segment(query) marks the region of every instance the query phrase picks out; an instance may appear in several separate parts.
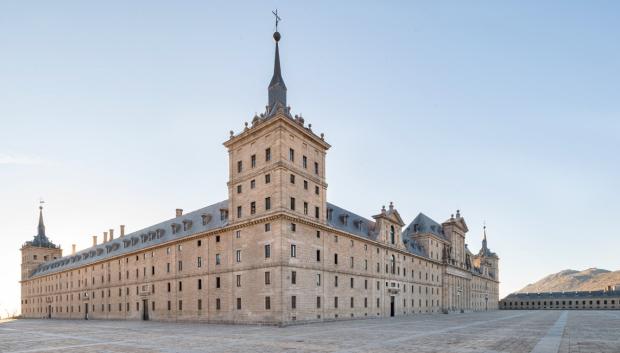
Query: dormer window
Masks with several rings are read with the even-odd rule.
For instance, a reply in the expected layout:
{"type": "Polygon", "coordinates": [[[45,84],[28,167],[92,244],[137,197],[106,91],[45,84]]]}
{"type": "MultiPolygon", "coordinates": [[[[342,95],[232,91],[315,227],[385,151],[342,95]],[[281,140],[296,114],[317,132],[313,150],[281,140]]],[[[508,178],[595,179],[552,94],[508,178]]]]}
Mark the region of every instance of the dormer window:
{"type": "Polygon", "coordinates": [[[349,215],[348,214],[344,214],[340,216],[340,219],[343,224],[346,225],[348,224],[348,219],[349,215]]]}
{"type": "Polygon", "coordinates": [[[183,220],[183,229],[184,231],[188,231],[191,230],[193,223],[191,220],[183,220]]]}
{"type": "Polygon", "coordinates": [[[211,215],[209,214],[203,214],[201,215],[202,219],[202,223],[203,225],[207,225],[211,220],[211,215]]]}
{"type": "Polygon", "coordinates": [[[160,228],[156,230],[156,234],[157,238],[158,239],[163,237],[165,233],[165,230],[160,228]]]}
{"type": "Polygon", "coordinates": [[[220,209],[220,215],[221,221],[226,221],[228,218],[228,210],[226,209],[220,209]]]}
{"type": "Polygon", "coordinates": [[[176,234],[180,229],[180,225],[176,223],[171,224],[172,234],[176,234]]]}
{"type": "Polygon", "coordinates": [[[356,229],[361,230],[362,230],[363,221],[361,220],[356,220],[354,223],[354,224],[356,228],[356,229]]]}

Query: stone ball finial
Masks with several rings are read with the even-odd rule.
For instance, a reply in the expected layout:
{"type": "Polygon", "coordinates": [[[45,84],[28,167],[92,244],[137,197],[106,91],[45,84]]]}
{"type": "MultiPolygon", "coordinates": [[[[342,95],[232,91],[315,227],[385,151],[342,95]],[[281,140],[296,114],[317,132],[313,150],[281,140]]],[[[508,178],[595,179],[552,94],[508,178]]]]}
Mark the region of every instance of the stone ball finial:
{"type": "Polygon", "coordinates": [[[323,141],[324,137],[324,133],[321,133],[320,136],[320,137],[323,141]]]}
{"type": "Polygon", "coordinates": [[[277,31],[275,33],[274,31],[273,37],[276,42],[279,42],[281,38],[281,34],[277,31]]]}
{"type": "Polygon", "coordinates": [[[393,203],[394,202],[390,201],[389,206],[390,209],[393,209],[394,207],[393,203]]]}
{"type": "Polygon", "coordinates": [[[234,131],[232,130],[231,130],[229,132],[230,134],[231,139],[234,135],[234,131]]]}

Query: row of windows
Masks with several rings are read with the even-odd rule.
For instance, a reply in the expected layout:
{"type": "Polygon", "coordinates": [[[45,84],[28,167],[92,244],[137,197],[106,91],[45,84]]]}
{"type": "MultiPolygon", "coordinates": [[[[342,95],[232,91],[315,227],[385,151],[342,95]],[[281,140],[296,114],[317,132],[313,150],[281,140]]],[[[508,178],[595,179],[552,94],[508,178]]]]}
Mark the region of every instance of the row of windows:
{"type": "MultiPolygon", "coordinates": [[[[264,154],[265,162],[270,162],[272,157],[271,148],[266,148],[264,154]]],[[[256,168],[257,164],[257,159],[256,154],[250,156],[250,168],[256,168]]],[[[293,163],[295,162],[295,150],[291,148],[289,150],[289,161],[293,163]]],[[[308,160],[307,156],[303,155],[302,158],[302,167],[307,170],[308,167],[308,160]]],[[[238,160],[237,163],[237,172],[239,173],[243,172],[243,160],[238,160]]],[[[314,174],[319,175],[319,163],[314,161],[314,174]]]]}
{"type": "MultiPolygon", "coordinates": [[[[548,301],[550,302],[544,301],[543,302],[537,301],[539,302],[514,302],[514,305],[527,306],[531,305],[534,306],[547,306],[548,304],[551,306],[560,306],[560,301],[553,301],[548,301]]],[[[581,305],[594,305],[594,301],[597,305],[601,305],[601,300],[597,300],[595,301],[591,300],[587,301],[582,299],[581,305]]],[[[574,305],[572,300],[568,301],[561,301],[561,305],[574,305]]],[[[609,300],[603,300],[603,305],[607,305],[609,300]]],[[[615,305],[615,300],[610,300],[610,305],[615,305]]],[[[580,301],[576,300],[574,303],[576,305],[580,305],[580,301]]],[[[513,302],[509,302],[508,301],[509,306],[513,306],[513,302]]],[[[507,302],[504,302],[504,306],[506,306],[507,302]]]]}

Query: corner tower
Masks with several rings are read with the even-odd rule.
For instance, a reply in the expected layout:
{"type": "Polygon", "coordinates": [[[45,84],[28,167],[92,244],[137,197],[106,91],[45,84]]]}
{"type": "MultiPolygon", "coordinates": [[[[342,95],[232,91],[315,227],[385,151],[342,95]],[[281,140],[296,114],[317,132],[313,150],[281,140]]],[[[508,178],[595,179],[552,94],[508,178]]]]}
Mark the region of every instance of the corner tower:
{"type": "Polygon", "coordinates": [[[282,76],[279,47],[280,33],[276,31],[273,35],[275,42],[275,55],[273,73],[268,89],[268,103],[264,113],[254,116],[250,125],[247,121],[243,130],[237,134],[231,131],[229,140],[223,143],[229,153],[229,179],[228,183],[229,199],[229,223],[239,223],[279,213],[287,213],[292,216],[305,218],[309,221],[325,223],[326,204],[325,157],[330,146],[324,139],[323,133],[319,136],[313,132],[310,124],[306,125],[304,119],[299,115],[292,116],[286,102],[287,89],[282,76]]]}
{"type": "Polygon", "coordinates": [[[34,269],[44,262],[55,260],[62,257],[62,249],[49,240],[46,235],[42,211],[43,207],[39,205],[39,218],[37,234],[32,241],[25,242],[20,250],[22,254],[22,261],[21,268],[22,272],[21,279],[24,280],[28,278],[34,269]]]}

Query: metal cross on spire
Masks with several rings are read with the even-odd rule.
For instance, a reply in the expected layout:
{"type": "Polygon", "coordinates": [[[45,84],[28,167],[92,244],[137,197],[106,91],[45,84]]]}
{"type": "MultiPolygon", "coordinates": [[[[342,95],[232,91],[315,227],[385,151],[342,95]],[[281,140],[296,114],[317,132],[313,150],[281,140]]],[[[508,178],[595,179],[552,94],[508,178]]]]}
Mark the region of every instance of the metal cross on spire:
{"type": "Polygon", "coordinates": [[[40,197],[39,204],[40,204],[39,208],[42,209],[42,207],[45,202],[42,197],[41,199],[40,197]]]}
{"type": "Polygon", "coordinates": [[[277,8],[274,12],[273,10],[272,13],[275,17],[275,21],[276,33],[278,30],[278,25],[279,21],[283,20],[278,16],[278,12],[277,8]]]}

